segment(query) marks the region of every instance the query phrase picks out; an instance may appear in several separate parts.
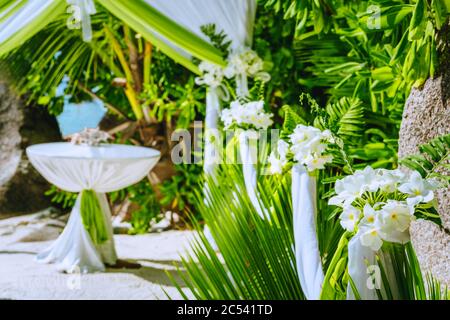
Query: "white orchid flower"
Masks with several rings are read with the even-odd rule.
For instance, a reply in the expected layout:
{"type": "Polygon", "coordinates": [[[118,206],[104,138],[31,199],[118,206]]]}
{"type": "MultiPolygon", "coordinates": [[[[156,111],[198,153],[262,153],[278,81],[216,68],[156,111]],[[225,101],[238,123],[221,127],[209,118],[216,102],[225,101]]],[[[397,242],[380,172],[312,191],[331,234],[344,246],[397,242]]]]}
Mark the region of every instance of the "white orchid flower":
{"type": "Polygon", "coordinates": [[[218,87],[222,83],[224,75],[222,68],[220,66],[207,62],[204,61],[199,64],[199,70],[202,72],[202,76],[198,77],[195,78],[195,83],[198,85],[206,85],[214,88],[218,87]]]}
{"type": "Polygon", "coordinates": [[[345,207],[340,217],[340,223],[342,227],[348,231],[353,232],[360,217],[361,213],[358,209],[350,205],[345,207]]]}
{"type": "Polygon", "coordinates": [[[244,125],[248,125],[252,126],[256,129],[261,129],[265,130],[272,125],[273,121],[272,118],[273,114],[264,112],[264,101],[255,101],[243,104],[242,104],[238,100],[231,102],[229,109],[223,109],[221,115],[221,119],[224,124],[225,130],[229,129],[233,124],[237,124],[239,126],[244,125]]]}
{"type": "Polygon", "coordinates": [[[330,198],[328,203],[331,205],[341,206],[341,207],[352,204],[355,199],[361,196],[361,194],[365,191],[364,188],[366,182],[363,175],[356,175],[348,176],[340,180],[336,181],[335,188],[337,195],[330,198]]]}
{"type": "Polygon", "coordinates": [[[364,225],[369,226],[377,224],[379,221],[379,211],[376,211],[373,207],[368,204],[365,204],[363,211],[364,215],[363,218],[360,223],[364,225]]]}
{"type": "Polygon", "coordinates": [[[414,217],[414,211],[413,207],[404,202],[393,200],[389,200],[383,207],[381,210],[381,217],[383,229],[386,233],[389,233],[389,230],[395,230],[401,232],[403,232],[409,228],[411,221],[412,217],[414,217]]]}
{"type": "Polygon", "coordinates": [[[420,203],[426,203],[430,202],[434,199],[434,195],[433,190],[435,190],[435,186],[427,180],[422,178],[418,171],[414,171],[410,176],[409,181],[401,185],[398,189],[402,192],[409,195],[407,201],[408,205],[414,206],[420,203]]]}
{"type": "Polygon", "coordinates": [[[361,243],[363,245],[371,248],[372,250],[377,251],[380,249],[383,243],[379,227],[375,225],[369,226],[361,225],[359,232],[358,232],[361,243]]]}
{"type": "Polygon", "coordinates": [[[277,145],[277,151],[281,159],[286,159],[289,152],[289,144],[285,141],[281,139],[279,139],[277,145]]]}
{"type": "Polygon", "coordinates": [[[305,160],[303,164],[307,167],[308,171],[313,171],[319,169],[323,169],[325,168],[325,164],[330,163],[332,160],[332,156],[328,155],[319,156],[315,156],[309,155],[305,160]]]}

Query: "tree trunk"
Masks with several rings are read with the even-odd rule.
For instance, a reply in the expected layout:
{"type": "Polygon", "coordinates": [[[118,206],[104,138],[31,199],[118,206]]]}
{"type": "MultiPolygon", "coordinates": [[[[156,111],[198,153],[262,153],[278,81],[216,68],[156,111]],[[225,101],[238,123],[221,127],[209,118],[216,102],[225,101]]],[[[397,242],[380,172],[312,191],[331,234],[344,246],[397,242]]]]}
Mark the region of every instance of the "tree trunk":
{"type": "Polygon", "coordinates": [[[34,144],[60,140],[59,128],[54,117],[49,116],[46,110],[41,107],[26,107],[9,86],[6,80],[1,76],[0,81],[0,218],[39,211],[50,206],[50,199],[43,194],[49,188],[49,184],[36,172],[27,159],[25,152],[26,147],[34,144]]]}
{"type": "MultiPolygon", "coordinates": [[[[399,157],[401,158],[407,155],[418,153],[418,146],[428,142],[435,137],[450,133],[450,58],[449,41],[450,35],[449,26],[441,34],[440,75],[434,79],[428,79],[422,89],[413,89],[405,105],[399,140],[399,157]]],[[[437,278],[450,287],[450,237],[449,233],[439,229],[431,222],[420,220],[413,223],[411,229],[411,238],[424,272],[430,272],[437,278]]],[[[450,231],[450,188],[444,188],[436,192],[438,203],[438,211],[440,215],[445,229],[450,231]]]]}

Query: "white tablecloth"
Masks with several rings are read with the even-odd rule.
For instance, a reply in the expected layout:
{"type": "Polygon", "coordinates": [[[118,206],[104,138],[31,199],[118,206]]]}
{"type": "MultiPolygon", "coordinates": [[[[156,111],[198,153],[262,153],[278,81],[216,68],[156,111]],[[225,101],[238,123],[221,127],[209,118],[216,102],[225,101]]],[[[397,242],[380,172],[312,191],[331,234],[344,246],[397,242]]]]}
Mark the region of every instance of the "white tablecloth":
{"type": "Polygon", "coordinates": [[[105,221],[108,237],[108,241],[95,246],[83,224],[80,212],[81,194],[79,195],[72,211],[67,225],[60,237],[46,250],[37,256],[38,262],[51,263],[56,263],[59,270],[69,272],[80,272],[84,273],[105,270],[104,264],[114,264],[117,259],[114,243],[111,221],[111,213],[105,193],[119,190],[136,183],[146,176],[159,159],[160,155],[158,151],[148,148],[120,145],[103,145],[99,147],[78,146],[67,143],[53,143],[32,146],[27,149],[27,154],[34,167],[50,182],[63,190],[71,192],[80,192],[84,190],[92,190],[96,193],[105,221]]]}

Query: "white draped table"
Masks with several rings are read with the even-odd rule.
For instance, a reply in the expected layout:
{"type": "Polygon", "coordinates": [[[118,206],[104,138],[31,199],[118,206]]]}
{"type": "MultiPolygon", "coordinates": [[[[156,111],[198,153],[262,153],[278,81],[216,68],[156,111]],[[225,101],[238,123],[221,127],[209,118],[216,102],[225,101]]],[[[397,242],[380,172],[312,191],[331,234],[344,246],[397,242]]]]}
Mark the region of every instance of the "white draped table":
{"type": "Polygon", "coordinates": [[[64,230],[58,239],[46,250],[37,256],[37,261],[45,263],[56,263],[58,270],[68,272],[77,272],[86,273],[105,270],[105,263],[111,265],[115,264],[117,259],[114,243],[111,219],[111,213],[105,193],[119,190],[136,183],[143,179],[159,160],[161,154],[157,150],[141,147],[124,145],[104,144],[99,146],[75,145],[68,143],[50,143],[35,145],[27,148],[27,154],[32,164],[42,175],[47,180],[62,190],[80,193],[64,230]],[[95,198],[93,202],[101,212],[100,217],[82,211],[83,206],[82,193],[95,198]],[[90,229],[102,226],[102,232],[96,234],[104,235],[98,239],[93,239],[91,230],[85,228],[90,225],[90,229]]]}

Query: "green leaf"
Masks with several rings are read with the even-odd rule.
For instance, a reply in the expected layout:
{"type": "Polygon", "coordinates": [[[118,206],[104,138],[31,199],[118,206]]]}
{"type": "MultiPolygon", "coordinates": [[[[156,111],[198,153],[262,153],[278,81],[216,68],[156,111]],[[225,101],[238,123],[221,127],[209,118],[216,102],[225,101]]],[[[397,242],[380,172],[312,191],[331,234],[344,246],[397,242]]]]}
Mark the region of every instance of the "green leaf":
{"type": "Polygon", "coordinates": [[[410,41],[419,39],[424,35],[426,27],[426,21],[427,23],[426,16],[426,5],[425,0],[417,0],[416,6],[415,6],[412,17],[410,22],[408,39],[410,40],[410,41]]]}
{"type": "Polygon", "coordinates": [[[431,175],[439,177],[445,180],[444,174],[440,173],[439,168],[444,166],[450,158],[450,134],[438,137],[432,140],[428,143],[419,146],[420,154],[412,155],[405,157],[399,163],[413,170],[419,171],[423,177],[430,177],[431,175]]]}
{"type": "Polygon", "coordinates": [[[380,67],[372,70],[372,77],[374,80],[383,81],[383,82],[388,81],[394,79],[394,75],[391,68],[388,66],[383,66],[385,67],[380,67]]]}
{"type": "Polygon", "coordinates": [[[298,124],[300,124],[307,125],[306,121],[289,106],[287,105],[286,105],[282,107],[282,111],[284,112],[284,120],[282,129],[282,133],[285,137],[286,136],[292,133],[298,124]]]}
{"type": "Polygon", "coordinates": [[[401,23],[404,18],[413,12],[414,7],[410,5],[395,5],[387,7],[381,9],[380,15],[378,18],[376,12],[363,15],[359,21],[362,28],[367,31],[372,32],[376,32],[381,30],[392,29],[396,26],[401,23]]]}

